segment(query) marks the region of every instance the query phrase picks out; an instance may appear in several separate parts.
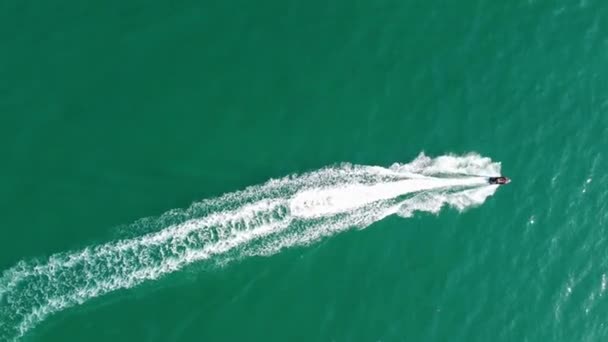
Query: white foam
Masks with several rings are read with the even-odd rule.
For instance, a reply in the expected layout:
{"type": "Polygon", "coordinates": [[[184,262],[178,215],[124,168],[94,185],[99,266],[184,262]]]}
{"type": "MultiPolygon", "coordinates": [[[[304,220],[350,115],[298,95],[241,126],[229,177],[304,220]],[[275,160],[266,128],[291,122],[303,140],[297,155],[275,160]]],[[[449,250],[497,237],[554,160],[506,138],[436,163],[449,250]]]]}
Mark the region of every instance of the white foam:
{"type": "Polygon", "coordinates": [[[372,185],[358,184],[351,184],[341,187],[334,187],[326,189],[318,189],[306,190],[298,194],[290,201],[290,208],[293,215],[306,218],[319,217],[335,214],[352,210],[369,204],[374,202],[393,198],[421,191],[445,188],[486,185],[486,180],[483,178],[474,177],[470,178],[460,178],[452,179],[432,178],[410,179],[393,182],[372,185]]]}
{"type": "Polygon", "coordinates": [[[214,260],[219,263],[254,255],[271,255],[285,248],[312,243],[322,238],[353,227],[363,228],[389,215],[411,216],[415,211],[438,212],[446,204],[461,211],[480,204],[496,190],[497,186],[489,186],[481,175],[499,175],[500,165],[478,155],[444,156],[432,159],[422,154],[409,164],[395,164],[388,168],[345,164],[335,167],[330,167],[298,176],[291,176],[197,203],[187,210],[172,210],[156,219],[146,219],[136,223],[135,228],[147,223],[153,227],[147,234],[90,247],[77,251],[52,255],[43,263],[23,261],[3,273],[0,279],[0,340],[9,340],[23,335],[51,314],[119,289],[134,287],[142,282],[159,278],[200,260],[214,260]]]}

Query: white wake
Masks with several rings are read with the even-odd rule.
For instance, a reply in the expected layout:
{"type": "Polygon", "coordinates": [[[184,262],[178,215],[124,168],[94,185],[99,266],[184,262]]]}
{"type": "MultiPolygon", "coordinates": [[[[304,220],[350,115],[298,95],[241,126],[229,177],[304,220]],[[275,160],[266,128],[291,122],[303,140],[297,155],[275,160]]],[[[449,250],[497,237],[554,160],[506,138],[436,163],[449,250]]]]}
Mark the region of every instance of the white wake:
{"type": "Polygon", "coordinates": [[[389,215],[410,216],[417,211],[438,213],[445,204],[460,210],[481,204],[496,191],[497,186],[487,184],[486,177],[500,175],[500,164],[475,154],[430,158],[422,154],[409,164],[395,164],[388,168],[347,164],[269,181],[264,184],[197,203],[185,210],[173,210],[155,219],[145,219],[133,224],[133,228],[148,227],[146,234],[51,256],[43,262],[23,261],[5,271],[0,279],[0,340],[18,339],[51,314],[116,290],[134,287],[144,281],[153,280],[198,261],[206,260],[225,261],[251,256],[273,254],[284,248],[313,243],[321,238],[352,228],[363,228],[389,215]]]}

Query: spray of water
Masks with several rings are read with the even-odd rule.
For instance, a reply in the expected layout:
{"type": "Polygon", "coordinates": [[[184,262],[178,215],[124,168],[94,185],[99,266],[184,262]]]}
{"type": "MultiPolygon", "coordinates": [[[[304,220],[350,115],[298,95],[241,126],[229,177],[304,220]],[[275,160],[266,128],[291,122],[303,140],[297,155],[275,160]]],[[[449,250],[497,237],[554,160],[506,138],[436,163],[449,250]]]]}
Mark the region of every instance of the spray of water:
{"type": "Polygon", "coordinates": [[[132,224],[135,230],[147,225],[145,234],[90,247],[77,251],[56,254],[43,261],[22,261],[4,272],[0,278],[0,340],[16,340],[52,314],[116,290],[131,288],[145,281],[153,280],[198,261],[207,260],[229,260],[259,255],[270,255],[288,247],[306,245],[350,228],[363,228],[389,215],[411,216],[416,211],[437,213],[446,204],[460,211],[482,203],[495,192],[497,186],[488,184],[485,177],[500,175],[500,164],[475,154],[460,156],[449,155],[431,158],[421,154],[413,161],[406,164],[396,163],[388,168],[345,164],[269,181],[264,184],[196,203],[186,210],[172,210],[157,218],[143,220],[132,224]]]}

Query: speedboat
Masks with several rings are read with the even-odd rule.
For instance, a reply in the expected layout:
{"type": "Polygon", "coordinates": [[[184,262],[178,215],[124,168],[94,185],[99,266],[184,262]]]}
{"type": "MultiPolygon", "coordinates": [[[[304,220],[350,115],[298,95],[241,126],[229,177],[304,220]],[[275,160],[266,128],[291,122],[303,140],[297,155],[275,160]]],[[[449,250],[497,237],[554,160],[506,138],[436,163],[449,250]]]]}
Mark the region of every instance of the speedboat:
{"type": "Polygon", "coordinates": [[[493,184],[502,185],[510,183],[511,180],[507,177],[501,176],[499,177],[489,177],[488,180],[489,184],[493,184]]]}

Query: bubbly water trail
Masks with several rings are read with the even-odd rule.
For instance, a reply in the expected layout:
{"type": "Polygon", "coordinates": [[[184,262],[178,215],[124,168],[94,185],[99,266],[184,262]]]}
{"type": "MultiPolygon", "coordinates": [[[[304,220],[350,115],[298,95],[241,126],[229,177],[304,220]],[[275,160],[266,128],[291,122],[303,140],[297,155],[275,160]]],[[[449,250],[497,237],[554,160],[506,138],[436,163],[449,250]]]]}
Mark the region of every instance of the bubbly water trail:
{"type": "Polygon", "coordinates": [[[173,210],[155,219],[145,219],[133,224],[135,230],[145,225],[148,232],[143,235],[83,248],[82,250],[56,254],[43,261],[22,261],[4,272],[0,280],[0,340],[18,339],[50,315],[54,313],[116,290],[130,288],[148,280],[153,280],[200,260],[214,260],[220,263],[249,256],[274,254],[284,248],[312,243],[322,238],[353,227],[363,228],[389,215],[411,216],[416,211],[437,212],[446,204],[460,210],[479,205],[495,192],[497,186],[487,184],[485,176],[500,175],[500,164],[475,154],[430,158],[421,154],[409,164],[395,164],[388,168],[345,164],[295,176],[269,181],[264,184],[196,203],[186,210],[173,210]]]}

